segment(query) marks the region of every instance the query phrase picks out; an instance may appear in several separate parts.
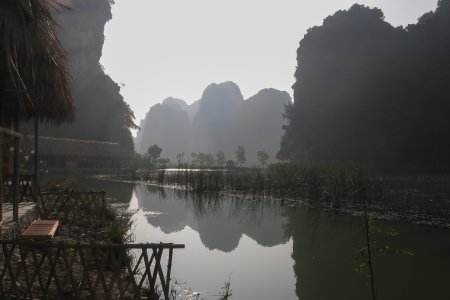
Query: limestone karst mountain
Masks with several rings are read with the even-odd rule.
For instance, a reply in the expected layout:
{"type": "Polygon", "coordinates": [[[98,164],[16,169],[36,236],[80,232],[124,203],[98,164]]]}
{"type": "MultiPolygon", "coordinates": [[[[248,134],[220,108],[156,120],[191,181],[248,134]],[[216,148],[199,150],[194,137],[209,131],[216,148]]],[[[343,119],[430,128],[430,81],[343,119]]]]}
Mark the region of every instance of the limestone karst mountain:
{"type": "Polygon", "coordinates": [[[244,99],[238,86],[232,82],[217,83],[210,84],[203,93],[201,98],[189,106],[181,99],[167,98],[161,104],[153,105],[141,124],[135,142],[136,151],[144,154],[150,145],[157,144],[163,149],[162,157],[169,158],[173,162],[177,162],[177,153],[184,153],[183,162],[191,162],[191,152],[200,153],[208,153],[215,156],[218,151],[224,151],[226,160],[230,159],[235,160],[235,151],[240,144],[246,149],[247,164],[256,164],[256,151],[265,150],[273,160],[279,148],[282,132],[284,107],[291,101],[288,93],[272,89],[264,89],[248,99],[244,99]]]}
{"type": "Polygon", "coordinates": [[[314,162],[359,163],[379,172],[411,173],[446,172],[450,169],[450,139],[450,124],[448,116],[450,112],[450,60],[448,54],[450,50],[450,0],[439,0],[436,11],[426,13],[418,19],[417,23],[402,27],[395,27],[387,23],[381,10],[355,4],[350,9],[339,11],[325,19],[323,24],[310,29],[300,42],[297,55],[296,81],[293,86],[294,103],[286,112],[288,123],[278,158],[314,162]]]}
{"type": "Polygon", "coordinates": [[[105,0],[67,0],[61,2],[69,8],[55,13],[55,19],[59,26],[58,34],[63,47],[67,51],[70,64],[69,71],[72,78],[72,91],[77,111],[74,123],[64,125],[59,128],[48,126],[43,126],[41,134],[45,136],[115,142],[121,143],[122,149],[131,153],[133,149],[133,139],[129,129],[134,127],[134,116],[129,106],[124,100],[120,93],[120,87],[104,72],[100,62],[104,40],[104,26],[112,18],[111,11],[111,1],[105,0]]]}
{"type": "Polygon", "coordinates": [[[171,98],[166,98],[161,104],[157,104],[151,107],[145,118],[140,125],[141,129],[137,135],[135,148],[137,152],[145,153],[150,145],[156,144],[163,148],[163,152],[162,155],[173,160],[176,156],[178,152],[183,152],[178,149],[183,149],[188,142],[188,136],[190,124],[189,113],[188,115],[187,109],[188,105],[182,100],[171,98]]]}

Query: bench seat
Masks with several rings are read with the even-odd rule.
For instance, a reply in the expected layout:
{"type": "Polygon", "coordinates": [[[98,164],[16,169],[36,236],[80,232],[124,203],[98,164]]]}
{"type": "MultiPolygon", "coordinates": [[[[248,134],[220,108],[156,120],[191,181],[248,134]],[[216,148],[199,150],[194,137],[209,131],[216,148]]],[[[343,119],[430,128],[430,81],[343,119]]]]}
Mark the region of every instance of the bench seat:
{"type": "Polygon", "coordinates": [[[21,235],[22,238],[37,240],[44,240],[52,238],[56,231],[59,225],[59,221],[57,220],[35,220],[21,235]]]}

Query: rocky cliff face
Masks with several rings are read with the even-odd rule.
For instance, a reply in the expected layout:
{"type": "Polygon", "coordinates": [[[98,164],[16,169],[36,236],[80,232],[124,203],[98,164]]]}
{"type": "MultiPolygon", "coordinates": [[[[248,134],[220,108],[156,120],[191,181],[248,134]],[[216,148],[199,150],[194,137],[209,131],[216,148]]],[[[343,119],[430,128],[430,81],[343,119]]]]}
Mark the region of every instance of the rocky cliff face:
{"type": "Polygon", "coordinates": [[[191,130],[190,147],[190,151],[197,152],[210,153],[214,155],[219,150],[224,151],[230,159],[233,152],[238,146],[235,139],[237,122],[239,117],[240,108],[243,101],[243,97],[239,88],[235,83],[229,82],[218,84],[210,84],[204,91],[200,100],[198,113],[195,115],[191,130]]]}
{"type": "Polygon", "coordinates": [[[239,88],[234,82],[227,82],[219,84],[211,84],[205,90],[201,99],[188,106],[183,100],[169,98],[151,108],[146,117],[141,124],[141,129],[135,140],[135,145],[138,152],[145,153],[150,145],[157,144],[163,149],[162,157],[170,158],[173,163],[177,161],[176,154],[184,152],[184,162],[190,162],[190,152],[200,152],[214,155],[219,151],[224,151],[226,160],[230,159],[235,160],[235,152],[238,146],[242,145],[246,150],[248,164],[256,164],[256,151],[265,150],[273,160],[279,148],[282,131],[284,106],[290,102],[290,97],[288,93],[272,89],[264,89],[249,99],[244,100],[239,88]]]}
{"type": "Polygon", "coordinates": [[[240,143],[245,146],[248,153],[251,154],[250,159],[254,161],[254,156],[258,150],[264,150],[269,154],[271,159],[275,159],[276,154],[279,150],[281,137],[284,132],[283,129],[285,122],[283,115],[286,106],[291,100],[290,96],[287,92],[274,89],[264,89],[242,103],[239,121],[240,134],[240,143]]]}
{"type": "Polygon", "coordinates": [[[182,100],[172,98],[168,98],[162,102],[164,103],[154,105],[147,114],[145,119],[140,126],[141,129],[136,138],[136,151],[144,154],[151,145],[156,144],[163,148],[162,156],[170,158],[174,161],[176,157],[177,153],[181,152],[185,149],[188,142],[189,135],[190,121],[187,109],[188,105],[182,100]]]}
{"type": "Polygon", "coordinates": [[[55,13],[55,19],[60,26],[59,37],[63,46],[67,50],[70,63],[70,72],[73,78],[72,85],[73,94],[76,101],[77,110],[76,121],[72,124],[65,125],[59,128],[47,127],[43,129],[43,135],[72,138],[116,142],[120,143],[123,149],[133,152],[133,142],[129,128],[133,127],[134,116],[128,105],[120,94],[120,87],[104,72],[100,62],[104,40],[104,27],[107,21],[111,19],[111,0],[65,0],[60,2],[70,9],[55,13]]]}
{"type": "Polygon", "coordinates": [[[61,2],[70,9],[60,11],[55,14],[55,18],[60,27],[59,38],[64,47],[69,52],[70,68],[75,84],[80,84],[81,75],[92,75],[102,70],[98,68],[104,41],[104,25],[112,18],[111,11],[111,6],[108,0],[65,0],[61,2]]]}
{"type": "Polygon", "coordinates": [[[361,164],[379,173],[415,174],[430,173],[448,173],[450,169],[450,124],[449,120],[450,108],[450,55],[450,0],[439,0],[436,11],[424,14],[417,22],[406,27],[394,27],[387,23],[381,10],[356,4],[349,9],[339,11],[325,19],[322,25],[311,28],[303,38],[297,51],[296,81],[293,86],[295,102],[287,111],[288,125],[282,143],[279,158],[314,162],[343,163],[356,163],[361,164]]]}

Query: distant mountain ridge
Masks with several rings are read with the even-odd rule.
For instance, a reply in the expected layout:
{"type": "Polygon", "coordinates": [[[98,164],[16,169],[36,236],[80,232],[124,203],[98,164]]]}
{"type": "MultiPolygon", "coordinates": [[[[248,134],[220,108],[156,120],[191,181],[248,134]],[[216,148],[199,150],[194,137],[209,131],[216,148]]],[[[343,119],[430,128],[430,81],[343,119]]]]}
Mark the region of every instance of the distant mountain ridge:
{"type": "Polygon", "coordinates": [[[140,130],[135,139],[135,150],[140,153],[145,153],[150,145],[157,144],[163,149],[161,156],[176,162],[178,153],[184,153],[183,162],[191,162],[191,152],[209,153],[215,156],[218,151],[224,151],[226,160],[236,160],[234,153],[240,144],[246,149],[247,163],[256,164],[256,151],[265,150],[273,160],[279,148],[282,133],[284,106],[290,103],[291,99],[288,93],[274,89],[264,89],[245,101],[239,87],[233,82],[226,82],[218,84],[214,83],[209,85],[203,93],[201,99],[189,105],[183,100],[170,97],[165,99],[159,104],[153,105],[140,125],[140,130]]]}

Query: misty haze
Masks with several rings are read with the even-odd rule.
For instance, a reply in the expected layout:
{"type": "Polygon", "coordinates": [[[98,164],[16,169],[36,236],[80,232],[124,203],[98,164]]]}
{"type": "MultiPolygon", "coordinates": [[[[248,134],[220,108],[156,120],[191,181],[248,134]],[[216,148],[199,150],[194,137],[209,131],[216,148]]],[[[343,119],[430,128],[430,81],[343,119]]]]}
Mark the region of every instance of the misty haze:
{"type": "Polygon", "coordinates": [[[261,1],[31,0],[0,1],[0,164],[0,292],[1,298],[40,299],[367,299],[448,299],[450,295],[450,155],[450,0],[361,0],[359,4],[347,0],[312,2],[295,0],[261,1]]]}

